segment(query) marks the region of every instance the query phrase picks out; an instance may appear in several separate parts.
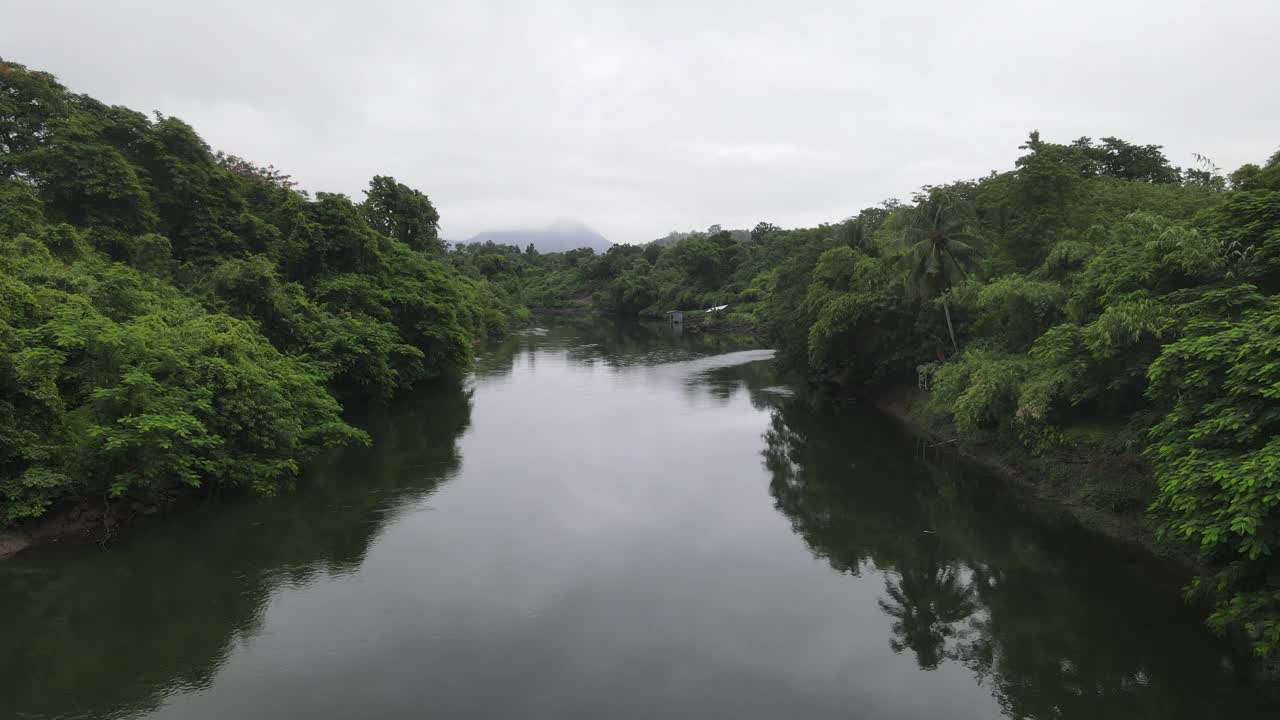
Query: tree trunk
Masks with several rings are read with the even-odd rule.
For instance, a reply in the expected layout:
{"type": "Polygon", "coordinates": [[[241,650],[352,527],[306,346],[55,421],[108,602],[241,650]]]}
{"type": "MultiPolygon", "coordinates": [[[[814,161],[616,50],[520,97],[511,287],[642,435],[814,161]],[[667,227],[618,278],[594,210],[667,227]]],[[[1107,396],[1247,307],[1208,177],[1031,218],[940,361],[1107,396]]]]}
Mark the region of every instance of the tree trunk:
{"type": "Polygon", "coordinates": [[[943,305],[944,313],[951,341],[952,341],[954,351],[958,354],[958,345],[955,334],[949,309],[948,303],[944,300],[943,305]]]}

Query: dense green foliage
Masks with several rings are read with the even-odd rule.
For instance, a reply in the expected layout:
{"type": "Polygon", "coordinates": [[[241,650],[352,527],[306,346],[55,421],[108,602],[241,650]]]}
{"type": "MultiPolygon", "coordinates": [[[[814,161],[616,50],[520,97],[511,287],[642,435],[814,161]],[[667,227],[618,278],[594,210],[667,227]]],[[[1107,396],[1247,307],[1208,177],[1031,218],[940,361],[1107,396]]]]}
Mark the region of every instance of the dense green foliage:
{"type": "Polygon", "coordinates": [[[378,398],[469,365],[474,337],[503,332],[513,312],[486,282],[466,279],[439,259],[438,215],[426,196],[387,177],[373,177],[364,203],[336,194],[303,194],[286,175],[230,155],[214,154],[191,128],[175,118],[145,115],[68,92],[50,75],[0,61],[0,527],[42,515],[60,499],[103,504],[113,498],[170,493],[186,487],[249,488],[268,495],[293,482],[303,461],[322,448],[365,439],[364,433],[342,422],[340,400],[378,398]]]}
{"type": "Polygon", "coordinates": [[[1155,473],[1154,493],[1133,498],[1101,489],[1114,507],[1147,504],[1165,535],[1197,545],[1216,572],[1193,586],[1216,604],[1212,624],[1246,626],[1262,654],[1280,652],[1280,442],[1280,197],[1280,153],[1223,178],[1206,169],[1181,170],[1170,165],[1158,146],[1131,144],[1116,138],[1054,145],[1032,133],[1012,171],[921,190],[910,203],[887,202],[834,225],[787,231],[762,222],[753,230],[677,234],[643,247],[618,246],[599,256],[584,251],[548,256],[497,246],[463,248],[450,255],[464,273],[491,281],[515,302],[555,306],[591,298],[600,311],[643,316],[720,304],[764,332],[784,360],[817,380],[855,394],[913,385],[929,386],[931,407],[955,426],[962,440],[1018,448],[1033,455],[1053,452],[1083,427],[1106,427],[1110,444],[1146,453],[1155,473]]]}
{"type": "Polygon", "coordinates": [[[764,462],[772,476],[769,489],[779,509],[815,554],[840,572],[883,578],[884,590],[877,604],[886,616],[890,648],[913,656],[920,668],[965,667],[996,697],[1007,718],[1250,717],[1256,713],[1231,679],[1247,675],[1234,656],[1205,638],[1164,632],[1171,603],[1145,607],[1132,598],[1140,595],[1153,602],[1152,576],[1106,558],[1116,547],[1022,498],[946,454],[915,444],[868,410],[801,393],[776,404],[765,439],[764,462]],[[904,465],[902,458],[914,455],[918,462],[904,465]]]}
{"type": "Polygon", "coordinates": [[[49,75],[0,62],[0,526],[39,516],[60,499],[94,500],[194,486],[252,488],[267,494],[291,483],[304,459],[323,447],[364,438],[341,420],[339,401],[388,395],[469,364],[474,337],[501,333],[533,308],[587,307],[617,315],[659,317],[670,310],[729,305],[725,318],[755,325],[787,363],[820,382],[857,395],[917,384],[930,388],[930,405],[967,441],[1050,453],[1081,427],[1109,427],[1115,443],[1145,454],[1156,473],[1149,508],[1165,536],[1197,546],[1216,571],[1193,586],[1214,603],[1213,624],[1245,626],[1262,654],[1280,652],[1280,341],[1280,153],[1221,177],[1211,167],[1176,169],[1156,145],[1136,145],[1113,137],[1056,144],[1031,133],[1013,170],[921,190],[910,202],[887,201],[834,224],[788,231],[763,221],[753,229],[676,233],[648,245],[549,253],[486,242],[445,249],[437,234],[438,214],[425,195],[386,176],[373,177],[362,203],[336,194],[298,192],[286,174],[211,150],[189,126],[174,118],[144,115],[68,92],[49,75]]]}
{"type": "Polygon", "coordinates": [[[0,580],[0,631],[10,651],[0,655],[0,674],[7,682],[0,696],[0,717],[136,717],[155,712],[174,686],[206,687],[223,664],[233,645],[262,632],[267,607],[280,587],[300,587],[328,577],[349,575],[361,567],[373,541],[394,517],[397,504],[427,497],[458,472],[461,460],[456,441],[470,424],[471,394],[462,384],[448,379],[404,392],[386,405],[356,415],[373,439],[373,447],[357,447],[329,461],[315,463],[304,492],[249,505],[222,505],[217,513],[188,513],[179,521],[155,529],[156,536],[117,552],[69,554],[58,568],[24,573],[9,565],[0,580]]]}

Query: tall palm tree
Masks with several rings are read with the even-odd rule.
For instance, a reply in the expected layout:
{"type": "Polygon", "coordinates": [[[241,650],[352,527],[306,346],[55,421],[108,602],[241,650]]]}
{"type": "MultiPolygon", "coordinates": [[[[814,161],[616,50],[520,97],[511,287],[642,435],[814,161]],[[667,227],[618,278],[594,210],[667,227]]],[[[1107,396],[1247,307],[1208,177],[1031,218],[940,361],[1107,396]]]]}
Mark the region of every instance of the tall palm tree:
{"type": "Polygon", "coordinates": [[[878,251],[870,235],[867,231],[867,222],[861,217],[855,217],[847,220],[839,226],[837,234],[838,241],[842,244],[870,256],[878,256],[878,251]]]}
{"type": "Polygon", "coordinates": [[[885,575],[886,597],[877,601],[880,608],[892,618],[890,646],[897,653],[909,648],[915,653],[919,666],[926,670],[936,669],[943,660],[959,657],[958,647],[947,647],[967,638],[968,632],[961,624],[979,609],[973,598],[973,590],[963,581],[959,566],[940,562],[931,552],[923,563],[903,568],[896,576],[885,575]]]}
{"type": "Polygon", "coordinates": [[[907,278],[908,292],[922,301],[943,295],[943,309],[953,349],[958,352],[958,344],[945,294],[952,286],[965,279],[976,270],[981,256],[976,247],[976,237],[969,231],[971,216],[964,204],[942,189],[932,189],[910,212],[907,226],[902,235],[902,243],[908,249],[909,268],[907,278]]]}

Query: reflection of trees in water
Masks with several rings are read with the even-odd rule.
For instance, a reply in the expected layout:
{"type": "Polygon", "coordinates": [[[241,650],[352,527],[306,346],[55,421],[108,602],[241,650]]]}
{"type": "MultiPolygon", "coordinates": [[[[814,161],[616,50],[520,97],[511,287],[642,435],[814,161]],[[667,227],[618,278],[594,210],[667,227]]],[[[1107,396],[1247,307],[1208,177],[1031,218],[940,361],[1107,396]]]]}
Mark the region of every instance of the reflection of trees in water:
{"type": "Polygon", "coordinates": [[[911,651],[921,669],[931,670],[947,662],[960,662],[991,690],[1007,716],[1015,718],[1252,717],[1264,715],[1265,700],[1244,659],[1204,632],[1196,611],[1182,606],[1171,584],[1166,595],[1152,591],[1153,578],[1119,562],[1124,552],[1012,493],[996,481],[951,462],[916,461],[912,440],[882,416],[865,410],[824,406],[799,396],[778,404],[765,437],[764,464],[771,474],[770,490],[777,506],[811,550],[837,570],[857,575],[876,569],[885,577],[885,593],[877,603],[890,621],[889,645],[897,652],[911,651]]]}
{"type": "Polygon", "coordinates": [[[296,492],[277,499],[217,502],[218,507],[180,510],[108,550],[77,548],[31,552],[0,565],[0,633],[6,650],[0,654],[0,717],[123,717],[152,710],[171,692],[205,687],[237,643],[258,633],[266,605],[276,590],[354,571],[362,564],[371,542],[394,510],[431,493],[460,465],[455,442],[470,422],[470,396],[459,385],[437,384],[360,423],[374,435],[375,445],[320,461],[296,492]]]}
{"type": "MultiPolygon", "coordinates": [[[[510,374],[518,362],[535,368],[539,353],[562,354],[569,362],[588,367],[599,365],[616,372],[646,372],[651,369],[683,367],[676,364],[738,351],[759,348],[758,342],[749,337],[729,335],[683,335],[675,333],[668,323],[630,321],[605,318],[552,318],[543,318],[538,327],[523,331],[480,348],[475,364],[475,373],[481,377],[500,377],[510,374]]],[[[739,365],[689,372],[679,378],[683,392],[691,399],[710,398],[727,405],[740,391],[746,391],[754,408],[765,409],[772,407],[780,397],[766,391],[779,383],[773,363],[752,362],[739,365]]],[[[658,383],[669,378],[665,376],[653,379],[658,383]]]]}
{"type": "Polygon", "coordinates": [[[755,347],[756,343],[749,338],[713,335],[676,335],[668,324],[659,322],[642,322],[596,317],[582,318],[549,317],[538,319],[537,327],[515,333],[499,341],[483,346],[477,354],[475,369],[480,376],[499,376],[509,374],[517,358],[524,357],[531,359],[539,351],[562,352],[573,362],[588,365],[600,364],[613,369],[659,364],[755,347]]]}
{"type": "Polygon", "coordinates": [[[969,635],[963,625],[976,611],[972,590],[962,578],[959,565],[941,564],[931,552],[928,561],[921,565],[905,567],[899,574],[885,574],[886,597],[878,601],[879,607],[893,619],[890,645],[895,652],[913,650],[920,668],[927,670],[936,669],[944,659],[956,659],[961,655],[957,645],[969,635]]]}

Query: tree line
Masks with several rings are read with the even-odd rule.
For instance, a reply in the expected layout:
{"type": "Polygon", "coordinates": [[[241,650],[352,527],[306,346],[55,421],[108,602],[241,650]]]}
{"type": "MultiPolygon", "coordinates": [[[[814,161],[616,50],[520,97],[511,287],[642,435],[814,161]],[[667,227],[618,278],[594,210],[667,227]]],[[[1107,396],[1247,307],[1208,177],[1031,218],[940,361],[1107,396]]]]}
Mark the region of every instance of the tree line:
{"type": "Polygon", "coordinates": [[[1139,145],[1114,137],[1053,143],[1031,132],[1013,169],[922,189],[908,202],[889,200],[836,223],[788,231],[763,222],[750,231],[676,233],[648,245],[542,255],[533,248],[468,246],[452,249],[448,258],[465,276],[489,281],[509,303],[539,306],[587,305],[613,314],[660,317],[667,311],[729,304],[728,317],[755,324],[786,363],[842,393],[865,395],[928,386],[928,409],[953,427],[962,442],[1004,448],[1031,459],[1083,448],[1147,466],[1135,481],[1128,472],[1088,479],[1084,500],[1112,511],[1147,510],[1163,538],[1197,548],[1214,572],[1195,581],[1190,591],[1213,602],[1212,626],[1244,626],[1262,656],[1280,652],[1280,569],[1273,553],[1280,547],[1280,260],[1280,152],[1224,175],[1204,157],[1193,168],[1175,168],[1157,145],[1139,145]]]}
{"type": "Polygon", "coordinates": [[[623,316],[659,317],[667,311],[727,304],[729,318],[754,324],[788,364],[842,393],[865,394],[927,384],[929,407],[968,443],[992,443],[1037,456],[1099,438],[1150,463],[1155,483],[1134,489],[1099,478],[1094,487],[1101,503],[1147,507],[1165,537],[1197,546],[1215,570],[1192,587],[1214,603],[1212,624],[1246,626],[1262,655],[1280,651],[1280,570],[1274,556],[1280,524],[1280,153],[1224,176],[1206,160],[1187,170],[1171,165],[1160,148],[1111,137],[1054,144],[1031,132],[1013,169],[922,189],[907,202],[889,200],[835,223],[789,230],[764,222],[749,231],[711,227],[645,245],[551,253],[488,243],[447,248],[437,235],[439,216],[426,195],[387,176],[374,177],[359,202],[340,194],[301,192],[287,173],[213,150],[185,122],[158,114],[150,116],[68,91],[51,75],[0,59],[0,528],[40,517],[57,503],[91,503],[191,489],[245,488],[269,494],[293,484],[304,461],[323,448],[368,440],[342,418],[342,404],[392,396],[417,383],[470,367],[474,339],[501,334],[536,307],[581,306],[623,316]]]}
{"type": "Polygon", "coordinates": [[[524,310],[504,304],[489,283],[465,277],[444,261],[436,211],[426,195],[384,176],[373,177],[361,202],[339,194],[300,192],[286,173],[212,150],[190,126],[175,118],[141,113],[68,91],[52,75],[0,60],[0,528],[41,517],[59,502],[111,508],[114,499],[240,487],[269,495],[293,483],[303,462],[323,448],[367,441],[367,434],[343,421],[343,403],[389,397],[421,381],[469,367],[474,338],[501,333],[524,310]]]}

